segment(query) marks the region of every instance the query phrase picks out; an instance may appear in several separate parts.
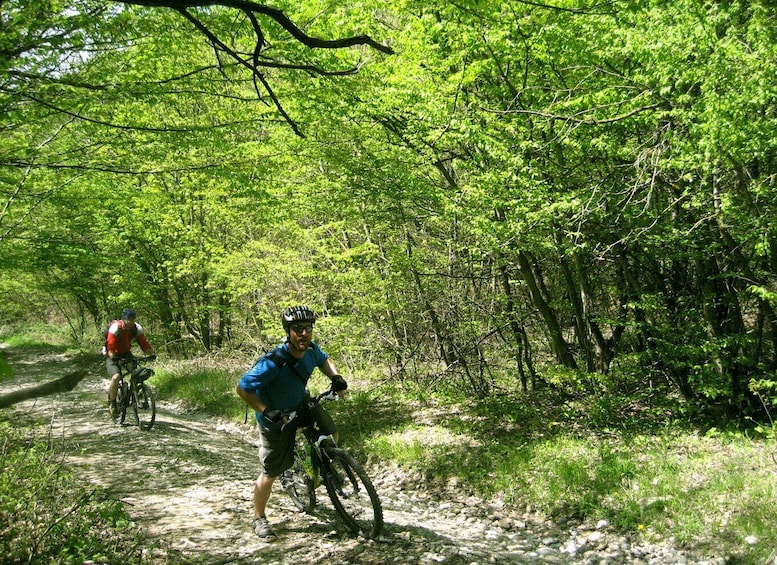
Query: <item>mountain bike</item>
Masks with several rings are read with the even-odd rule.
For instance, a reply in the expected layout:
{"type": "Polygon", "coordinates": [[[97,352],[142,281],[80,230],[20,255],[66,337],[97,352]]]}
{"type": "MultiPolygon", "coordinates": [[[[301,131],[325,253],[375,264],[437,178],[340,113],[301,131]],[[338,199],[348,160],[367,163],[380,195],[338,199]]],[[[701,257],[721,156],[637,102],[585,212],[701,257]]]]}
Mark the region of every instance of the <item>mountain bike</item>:
{"type": "MultiPolygon", "coordinates": [[[[380,499],[372,483],[364,469],[350,454],[336,445],[331,435],[324,435],[311,418],[293,411],[287,414],[287,426],[296,418],[303,417],[298,423],[302,430],[295,447],[293,466],[281,476],[281,484],[299,511],[311,514],[316,505],[316,489],[322,481],[337,513],[351,532],[373,539],[379,535],[383,526],[383,513],[380,499]]],[[[329,390],[314,397],[308,398],[307,411],[323,400],[335,400],[339,397],[336,392],[329,390]]]]}
{"type": "Polygon", "coordinates": [[[140,366],[139,362],[156,360],[156,355],[146,357],[116,358],[116,363],[120,370],[120,376],[117,400],[118,411],[112,417],[115,424],[124,424],[129,407],[132,409],[133,420],[132,425],[136,425],[142,430],[150,430],[155,421],[156,410],[155,405],[155,398],[151,387],[144,382],[155,374],[151,368],[140,366]],[[124,378],[129,375],[129,382],[124,378]]]}

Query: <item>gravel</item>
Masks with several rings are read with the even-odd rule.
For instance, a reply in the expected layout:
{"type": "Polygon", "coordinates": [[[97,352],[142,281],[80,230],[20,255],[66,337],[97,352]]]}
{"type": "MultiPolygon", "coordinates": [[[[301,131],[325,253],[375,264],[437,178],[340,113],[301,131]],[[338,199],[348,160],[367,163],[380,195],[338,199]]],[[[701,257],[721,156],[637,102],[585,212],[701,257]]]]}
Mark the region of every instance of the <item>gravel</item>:
{"type": "MultiPolygon", "coordinates": [[[[14,405],[15,418],[24,425],[41,418],[56,445],[81,477],[103,487],[120,499],[147,540],[137,549],[143,564],[194,563],[260,563],[269,565],[337,563],[368,564],[419,564],[570,563],[595,565],[618,564],[695,564],[722,565],[730,561],[723,555],[708,555],[677,545],[672,539],[650,540],[623,535],[604,519],[591,522],[553,521],[529,509],[518,509],[474,496],[454,484],[443,490],[432,489],[422,477],[385,462],[373,462],[367,467],[384,505],[385,530],[376,541],[350,535],[338,521],[322,487],[318,493],[319,507],[313,515],[298,514],[283,492],[276,487],[267,511],[278,535],[270,541],[259,540],[251,531],[252,486],[258,469],[256,451],[258,437],[253,427],[188,415],[160,398],[156,426],[148,432],[110,423],[104,395],[108,384],[98,367],[73,392],[14,405]]],[[[0,392],[74,370],[73,361],[63,356],[21,354],[7,349],[9,363],[17,370],[14,382],[4,384],[0,392]]]]}

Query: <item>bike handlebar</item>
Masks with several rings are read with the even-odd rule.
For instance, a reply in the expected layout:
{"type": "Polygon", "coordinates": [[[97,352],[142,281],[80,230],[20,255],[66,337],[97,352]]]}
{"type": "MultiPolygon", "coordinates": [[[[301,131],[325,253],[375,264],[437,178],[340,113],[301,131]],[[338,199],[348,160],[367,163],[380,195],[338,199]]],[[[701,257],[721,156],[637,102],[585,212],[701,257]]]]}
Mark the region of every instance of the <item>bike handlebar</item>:
{"type": "Polygon", "coordinates": [[[153,361],[157,359],[157,355],[149,355],[151,356],[135,357],[128,357],[114,358],[114,362],[125,365],[128,363],[133,362],[135,363],[149,361],[153,361]]]}
{"type": "MultiPolygon", "coordinates": [[[[332,401],[337,400],[339,396],[336,391],[331,388],[309,399],[310,404],[317,404],[323,400],[332,401]]],[[[294,409],[284,413],[285,420],[281,428],[282,429],[298,417],[298,410],[294,409]]]]}
{"type": "Polygon", "coordinates": [[[339,397],[337,393],[338,392],[331,388],[324,392],[319,394],[311,399],[318,403],[322,400],[337,400],[339,397]]]}

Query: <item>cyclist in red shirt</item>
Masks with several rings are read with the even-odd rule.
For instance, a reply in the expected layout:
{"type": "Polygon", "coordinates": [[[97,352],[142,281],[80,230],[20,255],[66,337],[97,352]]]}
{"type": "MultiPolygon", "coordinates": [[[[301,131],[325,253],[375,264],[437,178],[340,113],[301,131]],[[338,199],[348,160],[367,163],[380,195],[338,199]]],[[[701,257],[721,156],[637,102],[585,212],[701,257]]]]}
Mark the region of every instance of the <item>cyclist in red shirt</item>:
{"type": "Polygon", "coordinates": [[[133,309],[127,308],[122,311],[121,319],[112,321],[108,328],[105,345],[106,369],[111,381],[109,388],[109,409],[113,417],[118,411],[116,401],[120,376],[120,371],[115,359],[134,357],[131,351],[133,338],[137,342],[146,355],[153,355],[153,349],[144,334],[141,326],[136,321],[136,313],[133,309]]]}

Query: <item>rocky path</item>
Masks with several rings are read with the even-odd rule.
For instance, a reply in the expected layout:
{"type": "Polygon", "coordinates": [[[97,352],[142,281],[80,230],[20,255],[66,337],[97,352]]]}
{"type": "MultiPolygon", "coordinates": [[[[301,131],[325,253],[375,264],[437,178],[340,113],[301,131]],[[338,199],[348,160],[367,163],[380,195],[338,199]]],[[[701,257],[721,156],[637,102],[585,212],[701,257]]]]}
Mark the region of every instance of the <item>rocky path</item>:
{"type": "MultiPolygon", "coordinates": [[[[353,537],[339,524],[322,488],[318,498],[320,507],[313,516],[296,513],[287,497],[277,488],[270,501],[268,516],[276,527],[277,537],[268,543],[251,534],[251,489],[257,472],[256,433],[251,427],[204,419],[181,413],[162,399],[158,404],[157,422],[149,432],[110,423],[104,399],[107,386],[100,364],[93,366],[87,378],[71,393],[26,402],[13,407],[19,422],[43,421],[69,462],[84,479],[102,486],[119,497],[150,541],[139,561],[144,564],[191,563],[334,564],[401,564],[574,563],[587,564],[626,563],[636,564],[693,563],[724,564],[725,558],[693,555],[667,542],[652,544],[638,543],[614,533],[605,521],[591,524],[553,523],[533,514],[518,512],[455,492],[437,493],[427,490],[420,479],[407,475],[391,464],[368,468],[384,504],[385,532],[377,541],[353,537]]],[[[30,384],[35,379],[58,376],[75,369],[73,361],[61,355],[20,353],[7,349],[8,360],[17,374],[13,382],[0,384],[0,391],[30,384]]]]}

